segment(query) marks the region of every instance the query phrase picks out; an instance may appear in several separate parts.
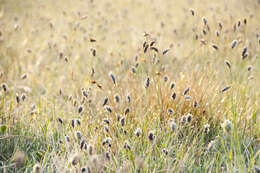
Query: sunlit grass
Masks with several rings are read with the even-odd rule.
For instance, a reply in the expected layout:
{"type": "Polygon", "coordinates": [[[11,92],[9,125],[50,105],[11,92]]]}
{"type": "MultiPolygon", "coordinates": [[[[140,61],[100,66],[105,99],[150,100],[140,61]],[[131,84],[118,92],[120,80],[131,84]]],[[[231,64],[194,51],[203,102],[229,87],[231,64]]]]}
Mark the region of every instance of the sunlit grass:
{"type": "Polygon", "coordinates": [[[0,172],[148,172],[259,172],[260,134],[259,114],[260,48],[260,6],[258,2],[238,2],[234,0],[210,2],[205,0],[201,1],[138,1],[130,0],[103,1],[12,1],[3,0],[0,5],[0,172]]]}

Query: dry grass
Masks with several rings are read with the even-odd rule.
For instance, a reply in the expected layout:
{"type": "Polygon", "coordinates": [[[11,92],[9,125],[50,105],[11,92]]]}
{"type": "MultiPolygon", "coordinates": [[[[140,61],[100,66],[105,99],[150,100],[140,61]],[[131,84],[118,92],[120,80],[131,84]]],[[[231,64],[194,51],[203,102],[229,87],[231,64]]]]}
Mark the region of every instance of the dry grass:
{"type": "Polygon", "coordinates": [[[86,0],[27,1],[1,0],[0,5],[0,143],[0,169],[4,172],[131,172],[251,172],[259,170],[260,132],[259,116],[260,86],[260,23],[260,5],[258,1],[212,1],[187,0],[183,1],[125,0],[104,1],[86,0]],[[13,159],[17,152],[23,153],[23,160],[18,168],[13,159]],[[105,98],[109,99],[104,105],[105,98]]]}

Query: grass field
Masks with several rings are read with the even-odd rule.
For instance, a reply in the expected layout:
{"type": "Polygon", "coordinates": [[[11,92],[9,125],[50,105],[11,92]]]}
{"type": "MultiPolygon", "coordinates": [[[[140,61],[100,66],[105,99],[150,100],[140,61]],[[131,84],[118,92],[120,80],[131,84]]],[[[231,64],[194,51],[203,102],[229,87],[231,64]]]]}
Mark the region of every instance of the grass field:
{"type": "Polygon", "coordinates": [[[242,172],[260,172],[260,0],[220,0],[216,1],[202,0],[167,1],[159,0],[38,0],[0,0],[0,156],[0,172],[55,172],[59,173],[66,172],[150,172],[242,172]]]}

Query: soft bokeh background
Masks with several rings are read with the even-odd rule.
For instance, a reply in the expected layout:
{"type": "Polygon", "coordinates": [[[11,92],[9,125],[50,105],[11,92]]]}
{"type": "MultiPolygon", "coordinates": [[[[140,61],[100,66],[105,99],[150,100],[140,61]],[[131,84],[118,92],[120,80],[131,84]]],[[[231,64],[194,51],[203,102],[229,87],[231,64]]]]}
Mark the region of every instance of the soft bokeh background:
{"type": "MultiPolygon", "coordinates": [[[[226,119],[232,119],[233,124],[237,124],[234,141],[238,141],[237,132],[242,134],[237,145],[231,143],[231,148],[235,147],[234,153],[238,152],[238,159],[228,161],[223,157],[224,171],[235,169],[241,164],[240,170],[251,170],[252,166],[259,163],[259,138],[260,130],[259,123],[260,74],[259,47],[260,31],[260,2],[256,0],[220,0],[216,1],[202,0],[141,0],[54,0],[0,0],[0,82],[8,85],[9,93],[1,92],[1,124],[7,127],[7,132],[3,135],[21,134],[32,135],[41,140],[43,144],[36,145],[33,152],[45,151],[51,144],[52,152],[44,155],[32,154],[28,157],[32,165],[28,163],[23,170],[31,170],[34,163],[40,162],[45,171],[50,170],[54,167],[58,170],[73,170],[70,166],[66,167],[69,157],[79,150],[71,145],[59,152],[56,145],[60,139],[65,143],[64,135],[74,136],[75,130],[69,126],[69,122],[74,118],[81,118],[82,126],[77,129],[81,131],[89,142],[96,146],[96,154],[104,153],[99,141],[108,136],[114,139],[117,133],[117,126],[112,123],[113,133],[109,134],[103,132],[102,128],[103,124],[102,119],[107,117],[116,122],[114,114],[119,113],[124,114],[124,110],[129,107],[131,111],[125,129],[130,133],[134,131],[137,126],[142,128],[144,135],[142,141],[148,147],[146,135],[149,130],[155,129],[158,134],[162,131],[167,131],[167,122],[171,117],[177,121],[183,114],[192,113],[196,121],[193,125],[196,130],[200,131],[207,122],[213,127],[211,135],[207,138],[206,143],[221,135],[220,124],[226,119]],[[150,50],[146,53],[143,52],[143,42],[156,41],[155,46],[160,52],[150,50]],[[243,141],[252,140],[250,151],[244,153],[237,149],[237,146],[245,147],[243,141]],[[114,112],[110,115],[102,106],[105,97],[109,98],[109,104],[114,112]],[[19,95],[26,93],[26,102],[17,105],[15,99],[15,93],[19,95]],[[82,103],[81,88],[86,89],[89,94],[88,100],[82,103]],[[248,46],[248,57],[242,61],[241,54],[245,46],[248,46]],[[151,79],[151,86],[147,90],[143,87],[148,75],[151,79]],[[188,102],[182,95],[184,90],[190,86],[188,102]],[[118,104],[114,102],[114,94],[120,94],[122,102],[118,104]],[[56,119],[61,118],[68,124],[61,128],[56,119]],[[116,75],[117,85],[113,85],[109,73],[116,75]],[[84,108],[83,116],[77,113],[78,107],[81,103],[84,108]],[[237,40],[238,44],[234,49],[230,49],[232,40],[237,40]],[[225,86],[232,86],[231,91],[220,93],[225,86]],[[31,116],[31,105],[36,105],[36,113],[31,116]],[[174,103],[171,98],[172,92],[177,92],[177,97],[174,103]],[[170,82],[176,82],[174,91],[169,89],[170,82]],[[131,68],[136,65],[137,75],[132,74],[131,68]],[[132,102],[127,104],[126,95],[131,95],[132,102]],[[225,65],[225,59],[231,63],[231,70],[225,65]],[[154,55],[160,61],[157,65],[153,63],[154,55]],[[167,113],[168,108],[173,108],[174,115],[167,113]],[[194,101],[199,102],[199,107],[195,109],[193,105],[194,101]],[[162,51],[170,47],[169,52],[163,56],[162,51]],[[203,17],[207,18],[207,25],[203,25],[203,17]],[[94,79],[103,89],[93,84],[94,79]],[[212,44],[218,45],[218,50],[213,49],[212,44]],[[164,81],[164,75],[169,78],[168,83],[164,81]],[[97,53],[93,57],[93,49],[97,53]],[[253,67],[250,72],[247,67],[253,67]],[[89,40],[95,39],[96,43],[89,40]],[[95,74],[91,75],[94,68],[95,74]],[[195,12],[193,17],[191,10],[195,12]],[[23,75],[28,76],[24,80],[23,75]],[[219,23],[223,26],[221,30],[219,23]]],[[[177,162],[170,159],[160,163],[165,170],[194,171],[209,171],[209,169],[200,170],[185,164],[190,162],[196,165],[197,158],[202,158],[203,145],[198,155],[194,152],[186,157],[181,154],[176,158],[177,162]]],[[[132,141],[132,146],[139,146],[139,142],[128,135],[114,141],[111,151],[119,164],[110,163],[111,171],[124,167],[125,159],[122,153],[122,143],[126,140],[132,141]]],[[[11,157],[17,149],[28,148],[26,142],[13,139],[6,142],[11,145],[1,151],[4,157],[0,158],[2,166],[11,163],[11,157]]],[[[150,152],[152,156],[159,158],[165,157],[158,151],[162,148],[168,148],[172,135],[160,144],[155,152],[150,152]]],[[[137,147],[133,155],[144,157],[145,153],[149,153],[149,149],[137,147]]],[[[146,171],[160,171],[159,165],[144,167],[146,171]]],[[[186,142],[183,149],[176,146],[176,150],[185,150],[190,147],[186,142]]],[[[145,160],[146,165],[156,165],[156,162],[145,160]]],[[[182,142],[183,131],[181,135],[175,134],[182,142]]],[[[221,170],[217,164],[215,171],[221,170]]],[[[200,146],[199,142],[195,140],[196,145],[200,146]]],[[[218,157],[213,154],[213,160],[218,157]]]]}

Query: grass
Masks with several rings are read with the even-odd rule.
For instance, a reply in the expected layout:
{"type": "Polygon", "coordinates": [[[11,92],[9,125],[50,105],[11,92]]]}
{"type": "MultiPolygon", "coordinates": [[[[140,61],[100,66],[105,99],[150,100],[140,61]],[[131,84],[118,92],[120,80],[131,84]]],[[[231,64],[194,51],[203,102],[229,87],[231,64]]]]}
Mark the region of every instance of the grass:
{"type": "Polygon", "coordinates": [[[260,126],[259,122],[260,74],[260,23],[260,6],[257,1],[247,2],[238,2],[234,0],[211,2],[205,0],[183,1],[122,1],[118,0],[112,1],[59,1],[26,1],[2,0],[0,6],[0,172],[215,172],[260,172],[260,126]],[[235,39],[238,43],[231,49],[235,39]],[[109,99],[104,106],[105,98],[109,99]]]}

